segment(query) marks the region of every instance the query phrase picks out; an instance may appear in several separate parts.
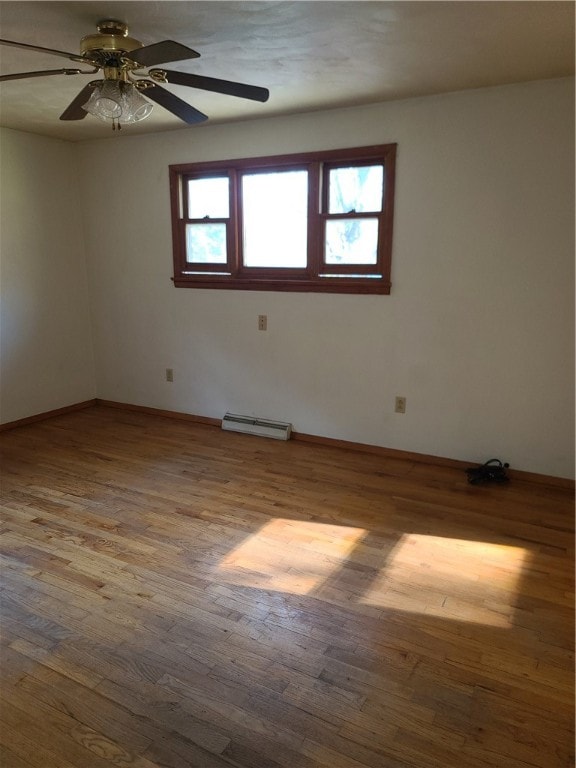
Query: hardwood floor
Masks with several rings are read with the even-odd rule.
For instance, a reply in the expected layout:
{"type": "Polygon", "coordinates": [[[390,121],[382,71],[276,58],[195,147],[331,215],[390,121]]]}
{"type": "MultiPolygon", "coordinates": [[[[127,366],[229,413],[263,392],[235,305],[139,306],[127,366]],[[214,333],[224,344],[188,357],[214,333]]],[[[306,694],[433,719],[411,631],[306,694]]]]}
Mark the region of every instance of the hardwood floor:
{"type": "Polygon", "coordinates": [[[460,470],[427,466],[323,446],[267,440],[144,414],[94,407],[0,434],[3,512],[0,533],[2,559],[0,761],[1,768],[154,768],[563,768],[573,765],[574,721],[573,496],[569,491],[514,481],[507,486],[473,488],[460,470]]]}

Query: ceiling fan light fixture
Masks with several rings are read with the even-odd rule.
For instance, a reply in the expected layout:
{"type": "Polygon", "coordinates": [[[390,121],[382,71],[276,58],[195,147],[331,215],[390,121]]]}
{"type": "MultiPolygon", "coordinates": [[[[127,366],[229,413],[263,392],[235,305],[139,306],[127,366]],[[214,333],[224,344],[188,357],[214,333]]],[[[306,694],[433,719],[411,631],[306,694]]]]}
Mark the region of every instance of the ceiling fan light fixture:
{"type": "Polygon", "coordinates": [[[103,79],[87,83],[59,117],[62,121],[82,121],[88,113],[105,122],[110,120],[113,129],[121,129],[121,124],[138,122],[149,116],[153,109],[149,99],[189,126],[208,121],[208,116],[165,88],[164,84],[183,86],[263,102],[269,99],[269,89],[237,82],[183,72],[155,68],[160,64],[198,58],[200,54],[187,46],[172,40],[164,40],[146,45],[127,35],[128,29],[125,23],[117,20],[105,19],[97,24],[98,33],[82,37],[80,44],[80,54],[0,38],[0,47],[5,45],[65,58],[83,65],[93,67],[93,71],[75,68],[14,73],[0,76],[0,82],[53,75],[93,74],[102,69],[103,79]]]}
{"type": "Polygon", "coordinates": [[[139,121],[149,116],[153,109],[153,105],[143,97],[139,90],[134,85],[128,84],[122,84],[125,86],[123,90],[123,113],[121,121],[130,123],[139,121]]]}
{"type": "Polygon", "coordinates": [[[112,120],[113,125],[135,123],[149,116],[153,109],[153,105],[144,98],[133,84],[117,80],[103,80],[95,85],[88,101],[83,105],[83,109],[103,121],[112,120]]]}

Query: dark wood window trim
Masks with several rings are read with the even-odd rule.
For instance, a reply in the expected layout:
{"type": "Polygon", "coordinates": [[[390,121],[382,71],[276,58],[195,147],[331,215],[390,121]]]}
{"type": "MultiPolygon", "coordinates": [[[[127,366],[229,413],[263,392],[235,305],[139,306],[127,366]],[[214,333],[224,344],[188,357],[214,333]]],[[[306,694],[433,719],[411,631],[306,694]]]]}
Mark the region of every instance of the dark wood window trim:
{"type": "Polygon", "coordinates": [[[174,262],[174,285],[178,287],[197,288],[373,294],[390,294],[396,144],[383,145],[309,153],[173,165],[169,166],[174,262]],[[242,208],[241,177],[246,173],[282,171],[302,168],[308,171],[308,207],[307,264],[305,268],[249,267],[242,265],[242,208]],[[211,219],[210,223],[224,223],[227,228],[227,263],[191,264],[186,259],[186,225],[195,221],[187,218],[187,182],[191,179],[206,178],[210,176],[228,176],[230,183],[230,210],[228,219],[211,219]],[[327,174],[331,168],[381,163],[383,167],[383,209],[376,213],[329,214],[327,203],[327,174]],[[326,265],[324,258],[324,227],[328,219],[349,217],[378,219],[378,247],[376,264],[356,267],[352,265],[326,265]]]}

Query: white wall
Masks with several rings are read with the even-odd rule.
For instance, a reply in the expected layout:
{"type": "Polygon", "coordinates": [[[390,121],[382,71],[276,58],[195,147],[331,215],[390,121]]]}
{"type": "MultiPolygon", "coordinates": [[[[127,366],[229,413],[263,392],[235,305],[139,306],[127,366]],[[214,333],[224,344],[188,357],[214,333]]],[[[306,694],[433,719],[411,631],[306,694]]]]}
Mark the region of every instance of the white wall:
{"type": "Polygon", "coordinates": [[[94,321],[98,397],[220,418],[226,410],[291,421],[297,431],[472,461],[501,457],[520,469],[567,477],[573,475],[574,347],[573,80],[559,80],[468,92],[353,109],[190,129],[164,134],[89,142],[80,147],[83,174],[92,181],[83,188],[89,218],[87,236],[94,321]],[[173,287],[167,164],[391,142],[398,142],[397,189],[391,296],[361,296],[177,289],[173,287]],[[394,395],[407,397],[406,415],[393,413],[394,395]],[[268,332],[257,331],[257,314],[268,314],[268,332]],[[175,383],[164,382],[164,368],[174,367],[175,383]]]}
{"type": "Polygon", "coordinates": [[[0,185],[0,289],[0,422],[5,423],[90,399],[95,397],[92,340],[89,317],[86,267],[75,147],[67,143],[2,128],[0,135],[1,180],[0,185]]]}
{"type": "MultiPolygon", "coordinates": [[[[411,100],[367,107],[218,126],[203,126],[158,135],[112,138],[78,145],[82,183],[97,376],[96,393],[101,398],[220,418],[227,410],[289,420],[298,431],[471,461],[501,457],[518,469],[566,477],[574,475],[574,297],[573,80],[558,80],[411,100]],[[175,289],[170,281],[172,266],[167,164],[391,142],[398,142],[396,213],[391,296],[361,296],[175,289]],[[406,415],[393,413],[394,395],[407,397],[406,415]],[[268,314],[268,332],[257,331],[257,314],[268,314]],[[175,382],[164,382],[165,367],[175,368],[175,382]]],[[[41,281],[26,272],[28,294],[41,281]]],[[[80,293],[74,311],[84,326],[80,293]]],[[[48,354],[35,343],[40,362],[48,354]]]]}

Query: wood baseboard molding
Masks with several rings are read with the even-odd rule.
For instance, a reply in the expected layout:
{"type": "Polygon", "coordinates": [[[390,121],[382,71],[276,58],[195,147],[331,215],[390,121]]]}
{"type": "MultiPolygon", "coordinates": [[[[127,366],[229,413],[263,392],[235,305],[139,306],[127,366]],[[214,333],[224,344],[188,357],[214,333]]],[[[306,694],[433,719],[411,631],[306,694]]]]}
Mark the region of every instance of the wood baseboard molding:
{"type": "Polygon", "coordinates": [[[221,420],[219,419],[195,415],[182,412],[161,409],[112,401],[97,399],[94,403],[99,406],[107,407],[150,414],[175,419],[194,422],[210,426],[221,427],[221,420]]]}
{"type": "Polygon", "coordinates": [[[91,407],[97,404],[97,399],[89,400],[52,410],[27,417],[10,422],[0,424],[0,432],[13,429],[22,426],[36,422],[42,421],[57,416],[91,407]]]}
{"type": "MultiPolygon", "coordinates": [[[[454,459],[440,456],[430,455],[373,445],[365,444],[296,432],[292,432],[291,437],[296,440],[352,450],[380,455],[387,458],[401,460],[430,465],[448,467],[463,470],[471,466],[475,466],[475,462],[454,459]]],[[[564,478],[533,473],[520,470],[510,469],[508,473],[511,478],[520,481],[558,487],[569,490],[575,490],[576,482],[569,478],[564,478]]]]}
{"type": "MultiPolygon", "coordinates": [[[[291,438],[295,440],[379,455],[388,458],[438,466],[450,467],[462,470],[476,463],[467,461],[432,455],[423,454],[396,449],[292,431],[291,438]]],[[[105,400],[97,399],[96,404],[102,406],[152,414],[170,418],[184,420],[221,428],[221,420],[219,419],[172,411],[105,400]]],[[[556,487],[574,491],[576,484],[573,479],[545,475],[517,470],[508,470],[511,478],[519,481],[556,487]]]]}
{"type": "Polygon", "coordinates": [[[341,448],[379,455],[389,458],[401,460],[463,469],[470,466],[470,462],[430,455],[373,445],[303,433],[292,431],[291,436],[294,440],[341,448]]]}
{"type": "MultiPolygon", "coordinates": [[[[293,431],[291,435],[293,440],[379,455],[387,458],[431,465],[449,467],[462,470],[475,463],[440,456],[430,455],[373,445],[293,431]]],[[[221,428],[221,419],[180,412],[101,399],[97,398],[3,424],[0,424],[0,432],[15,428],[93,406],[99,406],[144,413],[221,428]]],[[[573,491],[576,486],[575,480],[512,469],[508,471],[511,478],[519,481],[555,487],[573,491]]]]}

